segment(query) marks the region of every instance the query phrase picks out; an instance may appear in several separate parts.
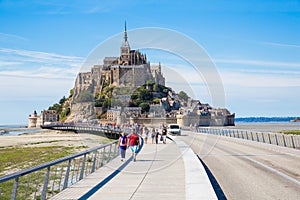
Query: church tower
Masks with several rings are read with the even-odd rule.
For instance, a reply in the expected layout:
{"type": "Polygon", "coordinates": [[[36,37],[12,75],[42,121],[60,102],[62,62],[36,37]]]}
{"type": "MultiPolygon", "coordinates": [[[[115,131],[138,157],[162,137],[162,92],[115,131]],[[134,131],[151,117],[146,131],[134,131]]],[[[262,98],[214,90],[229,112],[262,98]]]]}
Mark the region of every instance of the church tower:
{"type": "MultiPolygon", "coordinates": [[[[129,61],[130,59],[130,46],[129,46],[127,33],[126,20],[125,22],[124,35],[124,39],[122,43],[122,45],[120,49],[120,52],[121,60],[126,61],[126,60],[129,61]]],[[[125,63],[123,64],[127,64],[129,63],[125,63]]]]}

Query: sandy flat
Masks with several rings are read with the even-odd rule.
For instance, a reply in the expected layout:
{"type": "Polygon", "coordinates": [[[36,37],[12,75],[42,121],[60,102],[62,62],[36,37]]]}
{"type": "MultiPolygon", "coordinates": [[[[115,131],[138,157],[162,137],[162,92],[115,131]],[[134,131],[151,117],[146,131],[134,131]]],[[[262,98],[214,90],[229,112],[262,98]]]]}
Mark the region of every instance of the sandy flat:
{"type": "Polygon", "coordinates": [[[92,134],[83,134],[85,133],[76,134],[78,133],[60,131],[48,130],[41,130],[41,132],[30,133],[28,134],[24,134],[16,136],[4,135],[6,136],[0,136],[0,147],[14,147],[18,146],[18,147],[22,146],[26,147],[37,146],[87,146],[91,148],[109,142],[108,138],[103,137],[92,134]]]}

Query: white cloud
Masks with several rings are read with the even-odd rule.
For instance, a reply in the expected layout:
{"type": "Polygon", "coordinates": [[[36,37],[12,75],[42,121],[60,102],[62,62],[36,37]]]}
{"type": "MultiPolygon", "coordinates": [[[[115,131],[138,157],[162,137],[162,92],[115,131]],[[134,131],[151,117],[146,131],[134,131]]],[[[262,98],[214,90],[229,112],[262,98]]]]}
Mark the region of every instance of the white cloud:
{"type": "Polygon", "coordinates": [[[267,42],[263,42],[263,44],[271,45],[272,46],[285,47],[300,48],[300,45],[294,44],[287,44],[281,43],[267,42]]]}
{"type": "MultiPolygon", "coordinates": [[[[277,92],[285,91],[285,95],[288,97],[294,96],[292,91],[300,87],[300,71],[294,67],[290,68],[286,67],[288,70],[279,69],[268,67],[258,67],[246,66],[240,69],[238,68],[225,68],[219,67],[218,72],[222,80],[221,83],[225,91],[225,95],[230,99],[230,103],[232,103],[232,98],[236,98],[241,99],[241,97],[251,99],[259,99],[261,103],[279,102],[277,95],[277,92]]],[[[177,92],[181,90],[187,91],[188,94],[193,97],[212,104],[212,99],[207,83],[203,78],[201,72],[199,73],[192,65],[164,63],[162,66],[164,75],[166,78],[167,85],[171,87],[177,92]]]]}
{"type": "Polygon", "coordinates": [[[2,60],[0,63],[0,67],[7,67],[0,70],[0,75],[5,76],[16,76],[34,78],[38,77],[45,78],[55,78],[53,79],[61,78],[65,78],[74,79],[76,76],[85,58],[74,56],[69,56],[52,53],[37,51],[33,51],[16,49],[0,48],[0,56],[2,60]]]}
{"type": "Polygon", "coordinates": [[[14,34],[0,33],[0,41],[4,42],[8,41],[19,40],[23,41],[27,41],[27,39],[21,36],[15,35],[14,34]]]}
{"type": "Polygon", "coordinates": [[[16,49],[0,48],[0,53],[13,54],[11,55],[27,57],[37,59],[36,61],[41,61],[39,62],[46,61],[50,61],[55,62],[60,61],[65,62],[65,61],[69,62],[73,62],[77,61],[78,62],[82,62],[84,58],[80,57],[72,56],[68,56],[52,53],[36,51],[24,50],[16,49]]]}
{"type": "Polygon", "coordinates": [[[71,79],[73,80],[76,76],[78,72],[78,69],[73,68],[69,69],[60,68],[56,67],[40,67],[40,68],[32,70],[22,70],[6,71],[2,71],[1,70],[0,75],[5,76],[28,77],[26,78],[38,78],[57,79],[71,79]]]}
{"type": "Polygon", "coordinates": [[[300,63],[281,62],[268,61],[256,60],[251,60],[233,59],[215,59],[213,61],[216,63],[235,64],[246,65],[265,66],[272,67],[300,67],[300,63]]]}
{"type": "Polygon", "coordinates": [[[21,62],[7,61],[0,61],[0,67],[5,66],[16,65],[21,64],[21,62]]]}
{"type": "Polygon", "coordinates": [[[34,77],[20,76],[18,73],[18,76],[4,76],[0,75],[0,92],[1,90],[0,99],[3,101],[27,100],[36,100],[40,99],[44,100],[48,99],[52,99],[52,101],[64,95],[68,96],[68,92],[73,86],[74,80],[64,78],[58,79],[49,79],[42,77],[34,77]]]}
{"type": "Polygon", "coordinates": [[[221,76],[225,87],[233,87],[231,86],[238,87],[296,87],[300,86],[300,73],[296,76],[284,76],[280,73],[276,74],[256,73],[239,72],[233,71],[221,71],[221,76]]]}

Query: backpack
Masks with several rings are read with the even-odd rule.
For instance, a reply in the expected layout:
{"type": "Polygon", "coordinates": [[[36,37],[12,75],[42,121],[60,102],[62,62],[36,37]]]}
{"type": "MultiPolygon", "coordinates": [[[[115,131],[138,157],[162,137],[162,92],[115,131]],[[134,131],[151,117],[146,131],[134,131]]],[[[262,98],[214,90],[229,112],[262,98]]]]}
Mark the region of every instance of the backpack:
{"type": "Polygon", "coordinates": [[[122,146],[125,146],[127,143],[127,137],[125,136],[121,136],[121,142],[122,146]]]}

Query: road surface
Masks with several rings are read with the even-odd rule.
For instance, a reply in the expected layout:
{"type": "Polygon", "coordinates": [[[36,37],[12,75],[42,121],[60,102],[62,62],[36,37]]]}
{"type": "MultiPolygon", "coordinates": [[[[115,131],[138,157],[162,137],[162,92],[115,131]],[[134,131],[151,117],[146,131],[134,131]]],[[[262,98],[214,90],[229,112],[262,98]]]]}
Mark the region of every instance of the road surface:
{"type": "Polygon", "coordinates": [[[208,167],[219,184],[227,199],[274,199],[289,199],[293,200],[300,199],[300,150],[255,142],[241,139],[222,136],[209,135],[187,131],[183,131],[182,138],[204,162],[208,167]]]}

